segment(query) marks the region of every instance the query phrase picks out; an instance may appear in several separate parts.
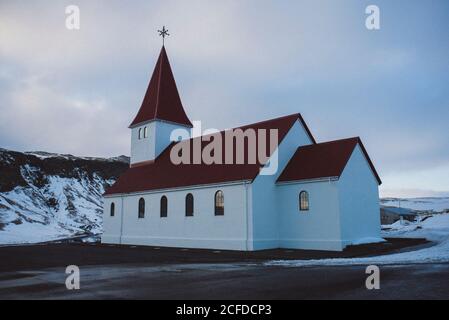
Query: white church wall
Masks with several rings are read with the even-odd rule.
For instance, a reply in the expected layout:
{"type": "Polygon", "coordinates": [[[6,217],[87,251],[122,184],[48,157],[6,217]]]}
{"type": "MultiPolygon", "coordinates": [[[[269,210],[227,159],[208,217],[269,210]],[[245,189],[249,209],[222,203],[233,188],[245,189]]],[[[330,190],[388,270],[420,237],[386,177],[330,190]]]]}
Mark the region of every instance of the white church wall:
{"type": "Polygon", "coordinates": [[[379,200],[378,183],[360,147],[358,145],[355,149],[338,182],[340,205],[342,239],[346,245],[354,243],[375,242],[381,241],[380,232],[380,213],[379,200]]]}
{"type": "Polygon", "coordinates": [[[302,183],[278,184],[278,188],[280,196],[279,200],[280,230],[280,246],[284,248],[319,250],[327,250],[338,251],[342,250],[341,235],[339,221],[339,211],[337,181],[326,180],[312,182],[302,183]],[[309,198],[309,211],[299,211],[299,195],[302,190],[308,192],[309,198]]]}
{"type": "Polygon", "coordinates": [[[131,164],[137,163],[154,159],[155,155],[155,136],[156,122],[148,122],[132,128],[131,131],[131,158],[130,160],[131,164]],[[142,135],[145,127],[147,127],[148,133],[146,138],[139,139],[139,130],[142,130],[142,135]]]}
{"type": "Polygon", "coordinates": [[[172,131],[178,129],[182,129],[186,130],[190,135],[190,128],[184,126],[163,121],[155,121],[156,128],[155,132],[155,157],[159,156],[170,144],[172,142],[170,139],[172,131]]]}
{"type": "Polygon", "coordinates": [[[279,216],[283,213],[280,209],[280,198],[279,194],[280,190],[276,186],[276,181],[279,176],[298,147],[302,145],[307,145],[312,143],[301,123],[297,120],[278,147],[278,171],[273,175],[260,175],[254,180],[253,185],[252,199],[253,203],[252,208],[252,250],[259,250],[279,247],[279,240],[280,236],[279,229],[279,216]]]}
{"type": "Polygon", "coordinates": [[[122,197],[105,197],[103,205],[103,228],[104,232],[101,238],[101,243],[120,243],[120,242],[122,211],[123,200],[122,197]],[[114,212],[114,216],[111,216],[110,213],[111,203],[114,203],[115,208],[114,212]]]}
{"type": "MultiPolygon", "coordinates": [[[[191,188],[161,191],[124,196],[123,216],[124,214],[121,243],[126,244],[177,247],[239,250],[247,250],[247,245],[246,188],[244,184],[232,184],[234,185],[211,186],[204,186],[200,188],[191,188]],[[225,202],[225,211],[223,216],[215,216],[214,207],[214,198],[216,190],[223,190],[225,202]],[[194,197],[194,217],[185,217],[185,196],[190,192],[194,197]],[[163,194],[168,198],[168,215],[164,218],[160,218],[160,199],[163,194]],[[138,201],[142,196],[145,200],[145,218],[138,219],[138,201]]],[[[116,233],[118,229],[116,223],[120,223],[118,215],[110,217],[105,213],[105,233],[102,239],[106,242],[118,243],[116,233]],[[117,221],[111,222],[114,218],[117,221]]],[[[112,198],[108,198],[105,202],[109,202],[112,198]]]]}

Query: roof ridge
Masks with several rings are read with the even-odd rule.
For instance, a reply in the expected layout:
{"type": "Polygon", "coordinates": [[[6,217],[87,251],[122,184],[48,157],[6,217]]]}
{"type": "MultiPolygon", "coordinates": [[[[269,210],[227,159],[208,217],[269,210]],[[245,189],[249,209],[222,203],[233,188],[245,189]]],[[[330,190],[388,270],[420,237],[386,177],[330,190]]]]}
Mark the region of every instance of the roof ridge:
{"type": "Polygon", "coordinates": [[[276,120],[279,120],[295,116],[300,117],[300,113],[294,113],[287,115],[278,117],[252,123],[246,125],[242,125],[237,127],[231,128],[229,129],[234,129],[248,126],[261,124],[269,122],[276,120]]]}
{"type": "MultiPolygon", "coordinates": [[[[357,140],[359,142],[361,140],[359,136],[355,136],[353,137],[345,138],[333,140],[321,142],[318,142],[314,145],[323,145],[333,143],[341,142],[351,140],[357,140]]],[[[313,146],[311,143],[311,145],[307,145],[299,146],[298,148],[313,146]]]]}
{"type": "MultiPolygon", "coordinates": [[[[227,131],[239,129],[246,127],[250,127],[266,123],[273,121],[280,120],[297,115],[299,116],[300,114],[298,113],[296,114],[292,114],[285,116],[280,117],[266,120],[254,123],[252,123],[240,126],[229,128],[220,130],[217,132],[199,136],[188,138],[190,139],[182,140],[183,141],[191,140],[193,139],[205,137],[209,137],[216,134],[223,133],[227,132],[227,131]]],[[[179,141],[175,143],[182,142],[180,141],[179,141]]]]}
{"type": "Polygon", "coordinates": [[[154,118],[157,119],[159,103],[160,89],[162,73],[162,67],[163,53],[165,50],[164,44],[160,53],[160,59],[158,67],[159,69],[158,80],[157,84],[156,103],[155,107],[154,118]]]}

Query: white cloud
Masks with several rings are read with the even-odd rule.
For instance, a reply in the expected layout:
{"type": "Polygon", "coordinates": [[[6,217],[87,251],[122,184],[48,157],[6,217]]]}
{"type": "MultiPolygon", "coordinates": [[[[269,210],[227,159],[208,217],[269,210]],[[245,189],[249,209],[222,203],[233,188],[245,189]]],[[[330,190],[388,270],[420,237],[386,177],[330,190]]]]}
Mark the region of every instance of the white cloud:
{"type": "Polygon", "coordinates": [[[125,130],[119,130],[124,127],[123,121],[119,115],[105,107],[109,102],[102,98],[87,100],[56,91],[45,82],[45,76],[33,76],[19,82],[6,96],[2,96],[2,102],[15,107],[3,109],[0,121],[2,138],[15,144],[22,145],[24,149],[32,150],[43,149],[59,152],[90,155],[116,154],[125,149],[129,141],[125,137],[125,130]]]}
{"type": "MultiPolygon", "coordinates": [[[[387,182],[405,172],[412,178],[408,182],[412,188],[419,188],[419,175],[413,175],[414,170],[441,164],[447,155],[443,149],[448,144],[447,135],[442,133],[446,125],[438,122],[437,115],[430,119],[422,109],[428,108],[429,95],[433,94],[431,103],[442,106],[446,101],[437,100],[448,92],[442,84],[432,82],[434,76],[423,63],[429,61],[435,64],[432,70],[445,70],[438,66],[446,55],[444,50],[431,53],[432,59],[425,60],[430,49],[421,50],[420,43],[404,42],[395,31],[390,16],[413,18],[408,14],[382,3],[387,23],[380,32],[367,32],[364,22],[364,5],[358,1],[350,1],[344,6],[335,1],[233,1],[185,0],[152,1],[76,0],[81,12],[81,31],[70,31],[65,28],[65,7],[74,1],[16,1],[2,0],[0,4],[0,146],[16,149],[40,149],[84,155],[113,155],[129,152],[129,133],[127,127],[139,106],[161,44],[156,30],[165,24],[171,34],[166,44],[185,107],[192,120],[202,120],[206,126],[223,128],[295,112],[303,112],[318,140],[333,139],[354,135],[361,135],[380,172],[387,175],[387,182]],[[407,71],[412,77],[420,66],[425,70],[428,82],[420,94],[423,107],[415,103],[415,87],[401,84],[407,71]],[[425,117],[421,123],[411,114],[418,111],[425,117]]],[[[424,35],[427,21],[420,21],[419,32],[424,35]]],[[[433,38],[440,47],[438,36],[433,33],[433,38]]]]}

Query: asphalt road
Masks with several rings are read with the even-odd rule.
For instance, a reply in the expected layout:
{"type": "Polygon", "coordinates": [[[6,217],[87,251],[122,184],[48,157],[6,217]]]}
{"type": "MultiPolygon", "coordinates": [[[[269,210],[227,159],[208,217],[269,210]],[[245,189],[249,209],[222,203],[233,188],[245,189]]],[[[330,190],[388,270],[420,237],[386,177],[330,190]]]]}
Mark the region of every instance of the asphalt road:
{"type": "Polygon", "coordinates": [[[290,251],[270,251],[247,255],[243,253],[177,249],[126,247],[118,247],[67,245],[49,245],[45,246],[12,247],[0,248],[0,299],[178,299],[182,300],[199,299],[379,299],[449,299],[449,264],[390,265],[380,267],[380,290],[367,290],[365,286],[366,277],[365,266],[327,267],[295,267],[265,266],[264,261],[283,255],[292,258],[303,256],[304,252],[290,251]],[[66,279],[65,266],[76,263],[80,268],[80,290],[67,290],[65,283],[66,279]]]}
{"type": "Polygon", "coordinates": [[[183,300],[198,299],[365,299],[449,299],[449,264],[434,264],[399,266],[382,266],[380,272],[380,290],[366,290],[365,285],[366,275],[364,266],[338,267],[314,267],[302,268],[268,267],[257,264],[250,265],[244,264],[224,263],[226,264],[189,264],[151,265],[147,264],[129,265],[84,266],[80,268],[80,290],[67,290],[65,286],[65,268],[52,268],[40,270],[3,273],[0,277],[0,299],[178,299],[183,300]]]}

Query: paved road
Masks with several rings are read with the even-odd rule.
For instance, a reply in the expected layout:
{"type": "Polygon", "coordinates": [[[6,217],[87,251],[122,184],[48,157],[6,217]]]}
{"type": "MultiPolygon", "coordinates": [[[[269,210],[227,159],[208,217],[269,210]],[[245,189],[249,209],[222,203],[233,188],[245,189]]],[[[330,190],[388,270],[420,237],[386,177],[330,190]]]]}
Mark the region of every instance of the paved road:
{"type": "MultiPolygon", "coordinates": [[[[103,249],[83,249],[85,256],[83,260],[70,253],[70,247],[56,246],[31,248],[15,250],[16,254],[6,257],[6,253],[10,254],[12,249],[0,250],[1,265],[0,272],[0,299],[171,299],[361,299],[449,299],[449,264],[429,264],[381,267],[381,290],[366,290],[365,285],[366,275],[364,266],[332,267],[297,267],[263,266],[262,256],[238,262],[239,255],[204,252],[202,256],[178,250],[179,257],[163,262],[166,253],[159,254],[160,261],[152,261],[146,257],[140,260],[149,260],[138,263],[130,261],[138,258],[150,249],[128,248],[119,248],[132,254],[112,257],[105,265],[99,264],[93,253],[108,252],[107,257],[112,253],[103,249]],[[65,266],[77,262],[81,268],[81,289],[76,291],[68,291],[65,286],[65,266]],[[40,253],[40,259],[29,255],[28,264],[24,265],[26,257],[19,254],[30,250],[40,253]],[[212,263],[207,263],[206,258],[210,259],[211,253],[221,256],[212,263]],[[64,253],[57,251],[65,249],[64,253]],[[198,260],[202,263],[193,262],[198,260]]],[[[100,259],[106,262],[105,256],[100,259]]],[[[174,249],[166,252],[175,252],[174,249]]]]}
{"type": "Polygon", "coordinates": [[[70,291],[65,288],[65,268],[53,268],[41,270],[4,273],[0,276],[0,299],[6,299],[354,299],[449,299],[449,264],[435,264],[400,266],[381,266],[381,290],[369,290],[365,289],[365,267],[322,267],[302,268],[266,267],[259,265],[227,264],[199,264],[152,266],[147,264],[137,265],[116,265],[81,267],[81,289],[76,291],[70,291]]]}

